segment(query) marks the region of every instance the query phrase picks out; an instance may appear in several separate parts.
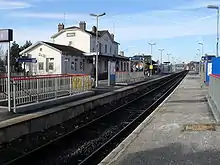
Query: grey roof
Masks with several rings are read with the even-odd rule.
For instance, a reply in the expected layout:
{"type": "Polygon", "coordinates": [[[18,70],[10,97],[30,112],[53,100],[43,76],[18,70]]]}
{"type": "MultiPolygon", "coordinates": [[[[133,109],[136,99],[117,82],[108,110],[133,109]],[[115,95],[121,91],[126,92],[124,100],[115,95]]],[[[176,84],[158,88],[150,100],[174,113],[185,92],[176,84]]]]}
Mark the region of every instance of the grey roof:
{"type": "Polygon", "coordinates": [[[78,49],[71,46],[61,45],[48,42],[42,41],[44,43],[61,51],[65,53],[78,54],[83,54],[84,52],[78,49]]]}

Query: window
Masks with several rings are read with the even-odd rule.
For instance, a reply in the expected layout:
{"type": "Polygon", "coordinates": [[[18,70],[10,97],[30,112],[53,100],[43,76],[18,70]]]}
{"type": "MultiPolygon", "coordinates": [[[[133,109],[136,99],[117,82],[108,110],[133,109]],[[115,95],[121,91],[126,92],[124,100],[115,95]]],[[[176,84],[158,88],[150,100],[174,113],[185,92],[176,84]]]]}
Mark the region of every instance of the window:
{"type": "Polygon", "coordinates": [[[49,62],[49,70],[54,70],[54,63],[53,62],[49,62]]]}
{"type": "Polygon", "coordinates": [[[40,51],[42,51],[42,48],[40,48],[40,51]]]}
{"type": "Polygon", "coordinates": [[[108,60],[105,60],[104,65],[104,71],[107,71],[108,67],[108,60]]]}
{"type": "Polygon", "coordinates": [[[75,59],[75,71],[77,71],[77,61],[79,60],[75,59]]]}
{"type": "Polygon", "coordinates": [[[43,62],[39,62],[38,65],[39,70],[44,70],[44,63],[43,62]]]}
{"type": "Polygon", "coordinates": [[[84,68],[82,68],[84,72],[85,66],[85,59],[83,59],[83,66],[82,67],[84,68]]]}
{"type": "Polygon", "coordinates": [[[71,62],[71,69],[74,70],[75,63],[73,62],[71,62]]]}
{"type": "Polygon", "coordinates": [[[105,45],[105,53],[107,53],[107,45],[105,45]]]}
{"type": "Polygon", "coordinates": [[[71,33],[67,33],[67,37],[74,37],[75,36],[75,32],[71,33]]]}
{"type": "Polygon", "coordinates": [[[101,55],[102,51],[101,46],[102,46],[100,42],[99,45],[99,52],[101,55]]]}
{"type": "Polygon", "coordinates": [[[49,71],[54,70],[54,58],[46,58],[46,72],[48,72],[49,70],[51,70],[49,71]]]}
{"type": "Polygon", "coordinates": [[[84,70],[83,63],[84,62],[80,61],[80,70],[83,71],[84,70]]]}
{"type": "Polygon", "coordinates": [[[112,47],[110,47],[110,55],[112,51],[112,47]]]}

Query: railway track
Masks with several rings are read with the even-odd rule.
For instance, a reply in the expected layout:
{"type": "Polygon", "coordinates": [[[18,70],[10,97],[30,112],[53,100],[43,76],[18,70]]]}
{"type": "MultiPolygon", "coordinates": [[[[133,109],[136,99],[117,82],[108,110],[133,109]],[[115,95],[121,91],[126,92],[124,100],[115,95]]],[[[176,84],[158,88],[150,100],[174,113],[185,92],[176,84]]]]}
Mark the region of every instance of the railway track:
{"type": "Polygon", "coordinates": [[[46,144],[28,152],[17,158],[4,164],[7,165],[20,165],[18,164],[46,165],[77,164],[81,165],[86,164],[92,165],[93,164],[97,164],[113,149],[125,138],[148,116],[167,96],[179,83],[183,78],[187,72],[181,72],[183,73],[176,74],[170,77],[170,79],[165,79],[162,81],[150,86],[146,92],[122,105],[117,107],[93,120],[83,125],[78,128],[63,135],[51,141],[46,144]]]}

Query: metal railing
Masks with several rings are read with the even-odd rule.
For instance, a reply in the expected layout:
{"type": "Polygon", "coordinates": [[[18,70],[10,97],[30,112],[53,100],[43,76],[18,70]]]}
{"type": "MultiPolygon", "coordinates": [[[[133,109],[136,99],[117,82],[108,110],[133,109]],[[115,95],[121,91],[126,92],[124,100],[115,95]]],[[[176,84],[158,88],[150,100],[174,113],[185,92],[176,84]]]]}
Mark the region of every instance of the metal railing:
{"type": "Polygon", "coordinates": [[[132,82],[134,82],[142,80],[146,77],[143,72],[116,72],[116,83],[132,82]]]}
{"type": "Polygon", "coordinates": [[[213,74],[210,75],[209,88],[208,86],[209,90],[208,94],[209,98],[209,104],[211,104],[212,110],[214,115],[218,122],[220,122],[220,75],[211,75],[213,74]]]}
{"type": "MultiPolygon", "coordinates": [[[[41,75],[26,77],[22,76],[18,77],[11,77],[11,94],[14,106],[26,104],[40,101],[59,97],[63,96],[72,95],[85,91],[91,90],[92,86],[92,81],[90,75],[80,74],[66,75],[62,75],[56,74],[58,75],[41,75]]],[[[7,77],[0,77],[0,101],[8,100],[7,99],[8,90],[7,83],[7,77]]]]}

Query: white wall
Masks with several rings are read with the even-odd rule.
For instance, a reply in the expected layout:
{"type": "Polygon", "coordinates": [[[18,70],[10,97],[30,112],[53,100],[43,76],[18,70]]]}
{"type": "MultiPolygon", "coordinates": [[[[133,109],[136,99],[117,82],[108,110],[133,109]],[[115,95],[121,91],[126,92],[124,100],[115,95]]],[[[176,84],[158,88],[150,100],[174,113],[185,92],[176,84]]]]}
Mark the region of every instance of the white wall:
{"type": "MultiPolygon", "coordinates": [[[[104,55],[110,56],[117,55],[118,55],[118,44],[112,42],[112,41],[109,35],[107,33],[105,34],[100,38],[99,37],[99,42],[101,42],[101,54],[104,55]],[[105,45],[107,45],[107,53],[105,53],[105,45]],[[115,55],[115,51],[116,49],[116,53],[115,55]],[[111,47],[111,52],[110,50],[111,47]]],[[[95,41],[96,39],[94,35],[91,39],[91,48],[91,52],[93,52],[92,50],[95,50],[96,52],[95,45],[95,41]]]]}
{"type": "Polygon", "coordinates": [[[26,63],[26,70],[29,71],[35,72],[37,74],[61,74],[61,63],[60,65],[61,57],[61,53],[47,46],[43,45],[38,45],[40,46],[37,46],[31,50],[27,52],[27,53],[31,55],[31,58],[36,58],[37,60],[37,61],[36,65],[34,65],[26,63]],[[54,70],[52,71],[46,72],[46,58],[54,58],[54,70]],[[39,63],[42,62],[43,62],[43,70],[39,70],[39,63]]]}
{"type": "Polygon", "coordinates": [[[68,46],[70,41],[72,41],[72,45],[70,45],[76,48],[85,52],[90,52],[90,35],[86,33],[81,31],[82,30],[72,29],[70,30],[68,30],[62,33],[53,39],[53,43],[57,44],[66,45],[68,46]],[[67,37],[68,32],[69,33],[75,33],[75,36],[71,37],[67,37]]]}

